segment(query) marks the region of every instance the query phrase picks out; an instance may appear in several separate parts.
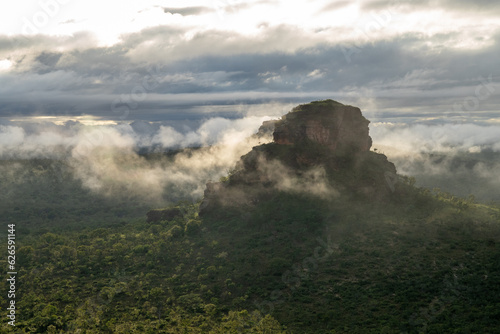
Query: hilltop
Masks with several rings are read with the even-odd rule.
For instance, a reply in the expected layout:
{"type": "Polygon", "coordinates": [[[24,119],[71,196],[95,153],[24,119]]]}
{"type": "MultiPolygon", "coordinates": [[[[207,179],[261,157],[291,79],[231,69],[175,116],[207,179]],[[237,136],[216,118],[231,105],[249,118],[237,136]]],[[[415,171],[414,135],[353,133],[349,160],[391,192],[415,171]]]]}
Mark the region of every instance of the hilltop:
{"type": "Polygon", "coordinates": [[[311,193],[320,196],[332,197],[341,196],[380,200],[386,199],[395,191],[396,175],[396,168],[385,155],[369,151],[373,141],[369,135],[368,120],[364,118],[359,108],[345,105],[332,100],[326,100],[298,106],[279,120],[265,122],[258,133],[270,132],[273,128],[273,139],[271,143],[254,147],[250,152],[242,157],[228,177],[222,182],[208,184],[201,207],[201,214],[228,205],[244,206],[268,197],[274,190],[285,190],[293,192],[311,193]]]}

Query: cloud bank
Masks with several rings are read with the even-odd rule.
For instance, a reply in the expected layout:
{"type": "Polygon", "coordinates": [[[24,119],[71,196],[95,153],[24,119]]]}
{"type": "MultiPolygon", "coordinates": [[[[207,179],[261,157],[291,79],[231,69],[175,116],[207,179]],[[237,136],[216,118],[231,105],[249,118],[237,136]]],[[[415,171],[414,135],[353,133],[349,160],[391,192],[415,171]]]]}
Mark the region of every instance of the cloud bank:
{"type": "Polygon", "coordinates": [[[154,202],[159,202],[163,199],[200,198],[207,180],[217,180],[228,172],[238,160],[240,156],[246,153],[254,146],[269,141],[269,137],[253,136],[263,121],[270,117],[262,116],[237,119],[212,118],[205,121],[197,129],[181,132],[170,126],[144,122],[140,123],[88,126],[75,121],[68,121],[58,125],[51,122],[33,123],[22,123],[0,126],[0,155],[2,159],[53,159],[64,160],[71,169],[75,178],[81,181],[83,186],[99,194],[109,196],[141,196],[154,202]],[[166,155],[162,152],[190,147],[194,148],[166,155]],[[149,155],[140,154],[141,151],[149,152],[149,155]]]}
{"type": "MultiPolygon", "coordinates": [[[[240,157],[250,151],[252,147],[272,139],[252,136],[264,120],[269,120],[270,116],[249,116],[237,119],[230,119],[221,117],[209,118],[191,127],[181,122],[177,126],[167,123],[139,121],[106,123],[102,124],[96,119],[49,121],[19,121],[5,122],[0,125],[0,158],[5,159],[17,159],[46,158],[64,160],[75,178],[81,181],[84,187],[104,196],[140,196],[153,202],[185,198],[201,198],[207,181],[216,181],[231,170],[240,157]],[[202,147],[182,151],[176,155],[160,153],[190,147],[202,147]]],[[[439,187],[465,196],[472,193],[485,200],[500,198],[498,190],[500,183],[500,125],[458,123],[430,124],[413,124],[373,122],[370,127],[370,134],[374,140],[373,149],[385,154],[395,163],[399,173],[416,177],[419,185],[429,187],[439,187]]],[[[268,174],[273,176],[281,190],[336,195],[323,187],[321,170],[313,171],[302,180],[285,177],[288,173],[278,166],[265,165],[268,174]]]]}
{"type": "Polygon", "coordinates": [[[420,124],[412,125],[385,123],[376,123],[371,125],[370,133],[374,141],[373,147],[379,152],[386,154],[390,161],[394,162],[399,174],[417,177],[417,185],[429,188],[438,188],[463,197],[473,194],[478,200],[500,202],[500,125],[453,124],[431,125],[420,124]]]}

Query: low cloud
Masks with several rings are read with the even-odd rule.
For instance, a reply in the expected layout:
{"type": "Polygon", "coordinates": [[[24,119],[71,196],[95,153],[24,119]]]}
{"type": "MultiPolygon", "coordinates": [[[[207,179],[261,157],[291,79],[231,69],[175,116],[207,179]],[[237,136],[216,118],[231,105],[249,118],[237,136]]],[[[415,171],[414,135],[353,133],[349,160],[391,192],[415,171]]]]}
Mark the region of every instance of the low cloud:
{"type": "Polygon", "coordinates": [[[266,118],[254,117],[236,120],[229,120],[221,118],[210,119],[205,122],[195,131],[181,133],[171,127],[161,126],[159,131],[152,138],[152,144],[160,144],[161,149],[200,146],[205,147],[178,153],[174,157],[149,160],[135,152],[136,145],[132,135],[124,135],[115,130],[107,130],[98,134],[94,133],[85,134],[87,138],[94,138],[106,144],[91,145],[91,139],[74,148],[72,154],[75,175],[88,188],[106,195],[115,195],[122,192],[139,194],[158,200],[169,197],[184,198],[201,198],[207,180],[217,180],[228,172],[242,155],[249,151],[252,147],[265,140],[264,138],[249,138],[266,118]],[[165,194],[165,191],[174,191],[170,194],[165,194]]]}
{"type": "Polygon", "coordinates": [[[387,155],[390,161],[394,162],[399,174],[407,175],[416,177],[417,185],[429,188],[438,188],[460,196],[467,196],[471,194],[481,201],[500,201],[500,144],[500,126],[496,125],[491,126],[470,124],[414,125],[409,125],[385,123],[378,123],[371,126],[370,133],[374,141],[373,147],[379,152],[387,155]]]}
{"type": "Polygon", "coordinates": [[[294,171],[287,167],[277,160],[267,160],[262,157],[260,157],[257,164],[259,170],[267,179],[272,181],[276,189],[281,191],[313,195],[323,198],[330,198],[339,196],[339,192],[330,185],[324,168],[320,167],[314,167],[304,171],[299,175],[294,171]]]}
{"type": "Polygon", "coordinates": [[[221,118],[208,119],[196,129],[182,132],[171,127],[163,125],[156,127],[149,123],[150,129],[159,129],[155,132],[147,133],[133,130],[146,128],[146,124],[122,124],[99,126],[85,126],[78,122],[56,125],[52,123],[26,123],[24,128],[20,125],[0,125],[0,156],[4,159],[56,158],[65,160],[67,165],[71,167],[74,178],[81,181],[83,186],[101,195],[112,196],[140,197],[158,203],[176,199],[187,198],[196,199],[201,197],[207,180],[216,180],[227,174],[241,156],[249,151],[251,147],[271,139],[253,136],[264,120],[270,119],[264,116],[232,120],[221,118]],[[201,147],[186,150],[176,154],[164,155],[165,150],[186,147],[201,147]],[[137,152],[146,147],[156,156],[141,155],[137,152]]]}
{"type": "Polygon", "coordinates": [[[19,158],[23,159],[44,157],[47,158],[53,158],[65,153],[69,147],[77,142],[77,138],[67,136],[60,131],[52,131],[48,130],[30,134],[26,129],[20,126],[9,126],[0,125],[0,158],[19,158]]]}
{"type": "Polygon", "coordinates": [[[370,133],[374,141],[374,146],[390,155],[438,152],[454,153],[457,152],[477,152],[486,149],[490,149],[496,152],[500,152],[500,126],[496,125],[486,126],[471,124],[458,124],[426,125],[420,124],[414,125],[410,125],[386,123],[376,123],[371,126],[370,133]]]}

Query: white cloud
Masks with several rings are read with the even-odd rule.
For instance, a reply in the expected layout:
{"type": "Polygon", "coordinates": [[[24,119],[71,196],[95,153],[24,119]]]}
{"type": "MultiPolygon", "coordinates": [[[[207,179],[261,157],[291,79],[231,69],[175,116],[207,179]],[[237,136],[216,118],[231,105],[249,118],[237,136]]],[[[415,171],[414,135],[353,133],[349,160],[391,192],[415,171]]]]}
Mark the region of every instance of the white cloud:
{"type": "Polygon", "coordinates": [[[321,78],[324,74],[320,69],[316,69],[312,71],[306,76],[310,77],[315,78],[321,78]]]}
{"type": "Polygon", "coordinates": [[[199,128],[182,133],[169,126],[160,126],[159,131],[138,135],[128,123],[120,123],[113,125],[84,125],[80,122],[60,123],[56,125],[53,118],[48,118],[45,122],[40,118],[31,118],[29,122],[16,122],[21,125],[0,125],[0,157],[5,158],[49,158],[54,157],[67,160],[76,178],[80,180],[85,187],[103,195],[122,196],[136,195],[160,202],[165,189],[176,189],[176,196],[199,198],[202,194],[206,183],[210,180],[217,180],[228,172],[242,155],[248,152],[252,147],[269,139],[252,137],[264,120],[269,120],[268,116],[251,116],[239,119],[211,118],[202,123],[199,128]],[[173,160],[166,158],[155,161],[149,161],[135,151],[142,146],[151,147],[152,144],[160,144],[163,150],[167,148],[206,145],[203,149],[177,154],[173,160]]]}
{"type": "Polygon", "coordinates": [[[0,60],[0,72],[8,71],[11,67],[13,64],[10,60],[6,59],[2,60],[0,60]]]}
{"type": "Polygon", "coordinates": [[[500,126],[483,126],[472,124],[460,124],[426,125],[421,124],[413,125],[383,123],[371,124],[370,130],[370,134],[374,141],[373,147],[390,156],[405,156],[422,153],[441,152],[449,153],[464,152],[478,152],[485,148],[489,148],[494,150],[499,151],[500,133],[500,126]]]}
{"type": "Polygon", "coordinates": [[[159,143],[166,147],[183,147],[196,146],[219,145],[234,146],[243,141],[256,132],[262,122],[270,118],[266,116],[261,117],[257,116],[252,116],[244,118],[233,120],[218,117],[209,119],[202,124],[196,131],[189,131],[183,134],[168,126],[161,126],[159,133],[153,138],[153,143],[159,143]]]}
{"type": "Polygon", "coordinates": [[[169,126],[161,126],[160,129],[159,133],[154,137],[153,142],[154,143],[160,143],[162,146],[167,147],[175,147],[176,145],[180,145],[183,141],[185,137],[185,136],[178,132],[176,130],[169,126]]]}
{"type": "MultiPolygon", "coordinates": [[[[82,31],[87,31],[97,36],[100,45],[111,45],[120,42],[121,35],[133,33],[148,28],[159,26],[175,27],[185,32],[178,36],[178,42],[194,39],[208,31],[229,32],[249,37],[264,36],[279,26],[292,26],[303,32],[308,38],[319,39],[325,42],[348,41],[357,43],[361,40],[372,42],[376,40],[391,38],[413,32],[419,32],[426,36],[451,34],[459,31],[461,36],[454,35],[445,40],[425,39],[431,48],[449,47],[466,48],[483,47],[493,42],[492,36],[500,26],[498,18],[484,13],[471,15],[470,11],[457,12],[449,16],[449,4],[442,4],[431,8],[417,7],[410,11],[403,6],[388,5],[374,10],[364,8],[371,3],[366,0],[340,6],[334,10],[324,10],[332,1],[242,1],[229,0],[205,1],[169,1],[168,8],[205,7],[210,10],[200,12],[195,15],[166,14],[162,8],[167,4],[162,1],[149,0],[138,2],[126,2],[115,0],[102,1],[92,0],[83,2],[73,1],[49,0],[2,4],[0,12],[1,32],[9,34],[17,34],[35,31],[42,34],[57,36],[63,35],[70,36],[82,31]]],[[[308,39],[298,37],[294,40],[288,41],[296,45],[304,44],[308,39]]]]}

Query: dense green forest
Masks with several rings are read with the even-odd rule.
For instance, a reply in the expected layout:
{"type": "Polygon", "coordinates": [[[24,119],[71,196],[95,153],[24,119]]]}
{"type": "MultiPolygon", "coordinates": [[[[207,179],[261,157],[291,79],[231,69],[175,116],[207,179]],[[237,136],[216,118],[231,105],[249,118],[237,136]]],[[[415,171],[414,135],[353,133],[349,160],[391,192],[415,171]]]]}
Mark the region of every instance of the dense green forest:
{"type": "MultiPolygon", "coordinates": [[[[320,198],[312,195],[276,191],[251,207],[230,207],[199,217],[199,203],[188,201],[176,203],[179,214],[170,219],[146,222],[146,214],[153,206],[137,198],[104,198],[85,190],[65,172],[58,161],[29,161],[31,167],[22,171],[23,182],[8,181],[7,174],[3,174],[2,210],[5,224],[3,236],[7,233],[7,223],[16,223],[17,267],[17,325],[14,330],[7,324],[8,318],[2,316],[2,332],[35,333],[448,333],[500,333],[500,211],[498,207],[476,203],[472,197],[465,199],[440,191],[414,187],[415,179],[400,177],[397,193],[382,201],[351,197],[320,198]]],[[[6,308],[7,298],[5,293],[0,296],[1,305],[6,308]]],[[[7,280],[2,280],[1,290],[8,291],[7,280]]],[[[6,258],[2,258],[2,266],[6,268],[6,258]]]]}

